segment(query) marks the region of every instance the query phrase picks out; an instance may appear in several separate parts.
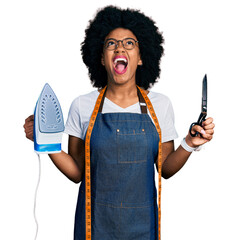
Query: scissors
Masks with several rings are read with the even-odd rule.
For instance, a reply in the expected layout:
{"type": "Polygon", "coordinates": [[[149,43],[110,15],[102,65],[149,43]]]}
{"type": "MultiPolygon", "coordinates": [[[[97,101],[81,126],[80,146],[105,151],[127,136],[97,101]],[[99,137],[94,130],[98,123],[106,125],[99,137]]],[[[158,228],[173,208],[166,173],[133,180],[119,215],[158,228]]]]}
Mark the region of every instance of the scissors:
{"type": "Polygon", "coordinates": [[[197,121],[197,122],[192,123],[190,126],[189,132],[192,137],[194,137],[198,136],[199,133],[197,132],[193,134],[192,131],[192,127],[196,125],[202,126],[202,122],[205,121],[207,114],[207,78],[206,73],[203,79],[202,88],[202,101],[201,112],[199,117],[197,121]]]}

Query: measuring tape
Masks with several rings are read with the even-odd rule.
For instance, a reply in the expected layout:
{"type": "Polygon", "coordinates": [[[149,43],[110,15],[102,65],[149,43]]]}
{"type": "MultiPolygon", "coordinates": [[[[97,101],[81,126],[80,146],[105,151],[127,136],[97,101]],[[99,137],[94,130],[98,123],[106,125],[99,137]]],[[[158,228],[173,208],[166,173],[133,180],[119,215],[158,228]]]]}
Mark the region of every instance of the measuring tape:
{"type": "MultiPolygon", "coordinates": [[[[107,86],[101,90],[96,102],[93,112],[90,119],[89,124],[87,131],[85,143],[85,228],[86,240],[91,240],[92,233],[91,232],[91,185],[90,162],[90,140],[92,132],[96,119],[102,99],[105,92],[107,86]]],[[[160,138],[158,152],[159,150],[158,157],[158,240],[162,239],[160,233],[161,219],[161,178],[162,156],[161,130],[159,124],[158,120],[155,113],[152,105],[149,99],[146,94],[141,88],[137,86],[145,100],[147,107],[149,110],[160,138]]]]}
{"type": "Polygon", "coordinates": [[[162,166],[162,138],[161,129],[158,120],[151,102],[148,97],[146,93],[138,86],[137,86],[145,100],[147,107],[148,108],[153,120],[157,131],[159,135],[159,139],[158,158],[158,240],[162,239],[161,238],[161,184],[162,166]]]}

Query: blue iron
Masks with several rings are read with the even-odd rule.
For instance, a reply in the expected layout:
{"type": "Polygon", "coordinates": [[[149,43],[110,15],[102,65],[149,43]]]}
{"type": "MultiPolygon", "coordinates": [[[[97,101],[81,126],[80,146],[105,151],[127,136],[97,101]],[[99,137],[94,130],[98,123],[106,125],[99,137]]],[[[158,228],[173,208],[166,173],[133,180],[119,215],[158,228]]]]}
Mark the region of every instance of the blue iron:
{"type": "Polygon", "coordinates": [[[46,83],[40,95],[35,107],[34,114],[34,149],[36,153],[56,153],[61,152],[61,146],[62,136],[64,129],[64,122],[63,115],[60,104],[54,92],[48,83],[46,83]]]}

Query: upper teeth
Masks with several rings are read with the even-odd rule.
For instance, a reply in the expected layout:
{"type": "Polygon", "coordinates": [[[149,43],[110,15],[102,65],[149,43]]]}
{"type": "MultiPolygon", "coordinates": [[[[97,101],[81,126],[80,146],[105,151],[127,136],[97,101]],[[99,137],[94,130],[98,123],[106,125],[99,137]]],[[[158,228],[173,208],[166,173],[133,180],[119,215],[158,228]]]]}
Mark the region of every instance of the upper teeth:
{"type": "Polygon", "coordinates": [[[114,64],[117,64],[118,61],[125,61],[123,62],[127,63],[127,60],[124,58],[118,58],[114,60],[114,64]]]}

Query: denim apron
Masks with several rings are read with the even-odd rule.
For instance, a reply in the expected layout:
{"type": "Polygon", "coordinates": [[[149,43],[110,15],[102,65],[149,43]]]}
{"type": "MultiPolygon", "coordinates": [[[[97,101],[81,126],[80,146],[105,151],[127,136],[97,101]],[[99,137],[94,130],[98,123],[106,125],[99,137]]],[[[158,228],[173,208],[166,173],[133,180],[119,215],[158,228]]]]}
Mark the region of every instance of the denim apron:
{"type": "MultiPolygon", "coordinates": [[[[157,159],[158,151],[159,135],[153,122],[148,114],[145,102],[142,96],[138,89],[138,95],[142,113],[101,113],[103,103],[103,99],[98,113],[96,119],[91,136],[90,146],[91,158],[91,188],[92,240],[157,240],[158,232],[158,212],[157,197],[155,181],[154,165],[157,159]]],[[[85,240],[85,177],[84,177],[80,186],[75,217],[74,240],[85,240]]]]}

